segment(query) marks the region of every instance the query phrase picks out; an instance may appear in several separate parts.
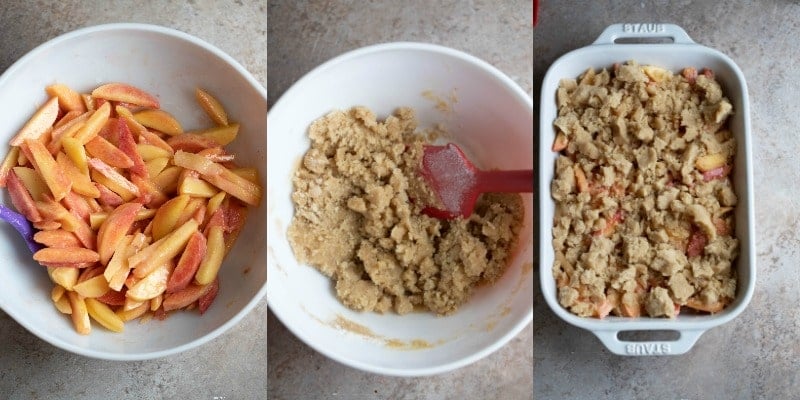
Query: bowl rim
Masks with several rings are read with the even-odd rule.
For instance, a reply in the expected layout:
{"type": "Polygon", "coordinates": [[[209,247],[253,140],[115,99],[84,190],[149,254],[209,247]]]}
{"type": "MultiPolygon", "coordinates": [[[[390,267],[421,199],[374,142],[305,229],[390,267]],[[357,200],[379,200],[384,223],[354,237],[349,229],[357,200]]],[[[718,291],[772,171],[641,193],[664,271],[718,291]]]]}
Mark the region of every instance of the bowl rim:
{"type": "MultiPolygon", "coordinates": [[[[460,50],[437,44],[408,41],[398,41],[373,44],[347,51],[324,62],[306,73],[286,90],[274,104],[268,115],[268,125],[272,115],[280,113],[286,102],[287,95],[294,92],[329,69],[362,56],[391,51],[420,51],[441,54],[470,64],[493,78],[497,79],[508,92],[533,112],[533,99],[514,81],[507,75],[496,67],[477,57],[460,50]]],[[[530,306],[526,315],[518,321],[504,334],[490,344],[470,354],[455,360],[427,367],[407,368],[381,367],[340,355],[313,342],[309,335],[286,321],[291,318],[276,307],[268,291],[267,296],[268,307],[279,321],[303,343],[332,360],[356,369],[381,375],[411,377],[426,376],[448,372],[471,364],[495,352],[506,344],[533,321],[533,299],[531,298],[530,306]]],[[[267,257],[268,272],[275,269],[273,257],[267,257]]],[[[533,251],[536,251],[536,244],[532,242],[533,251]]],[[[531,211],[536,214],[535,204],[531,211]]],[[[533,281],[533,275],[529,278],[533,281]]]]}
{"type": "MultiPolygon", "coordinates": [[[[89,34],[101,32],[120,31],[148,32],[173,37],[190,45],[198,47],[214,55],[233,68],[256,90],[266,103],[267,92],[263,85],[258,82],[252,74],[233,58],[215,46],[202,39],[179,30],[158,25],[139,23],[109,23],[83,27],[57,36],[48,40],[32,49],[6,69],[0,76],[0,88],[32,59],[56,45],[89,34]]],[[[51,345],[75,354],[91,358],[114,361],[134,361],[154,359],[177,354],[198,347],[215,339],[237,324],[248,315],[265,296],[267,291],[267,282],[265,281],[261,288],[256,292],[255,296],[244,305],[241,310],[215,329],[205,335],[178,346],[163,350],[134,353],[113,353],[91,349],[65,342],[52,335],[45,329],[40,329],[27,323],[14,309],[1,308],[28,331],[51,345]]]]}

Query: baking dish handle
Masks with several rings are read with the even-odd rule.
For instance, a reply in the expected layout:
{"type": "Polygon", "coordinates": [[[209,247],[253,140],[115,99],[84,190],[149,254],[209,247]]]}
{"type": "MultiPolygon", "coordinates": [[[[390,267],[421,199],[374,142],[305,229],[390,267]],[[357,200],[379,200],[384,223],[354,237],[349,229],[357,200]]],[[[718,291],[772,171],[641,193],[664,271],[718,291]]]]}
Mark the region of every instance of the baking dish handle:
{"type": "Polygon", "coordinates": [[[637,356],[660,355],[677,355],[687,353],[706,330],[684,330],[678,331],[680,336],[677,340],[671,341],[623,341],[618,338],[618,334],[623,331],[617,330],[597,330],[592,331],[605,346],[611,352],[618,355],[637,356]]]}
{"type": "Polygon", "coordinates": [[[622,23],[618,24],[613,24],[607,27],[595,41],[593,44],[616,44],[618,39],[648,39],[671,38],[674,44],[693,44],[695,43],[683,29],[677,25],[673,24],[653,23],[622,23]]]}

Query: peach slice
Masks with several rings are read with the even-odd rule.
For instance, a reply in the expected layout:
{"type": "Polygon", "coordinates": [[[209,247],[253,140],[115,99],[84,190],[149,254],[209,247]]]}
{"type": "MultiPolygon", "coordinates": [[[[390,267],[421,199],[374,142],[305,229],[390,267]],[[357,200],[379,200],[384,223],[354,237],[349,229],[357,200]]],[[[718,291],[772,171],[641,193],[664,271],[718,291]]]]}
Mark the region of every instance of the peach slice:
{"type": "Polygon", "coordinates": [[[53,127],[53,131],[51,133],[51,139],[52,137],[52,133],[57,129],[63,126],[79,117],[85,113],[75,110],[73,110],[66,113],[54,123],[53,127]]]}
{"type": "Polygon", "coordinates": [[[84,144],[98,135],[98,134],[105,125],[110,117],[111,108],[109,103],[105,103],[90,115],[84,125],[73,135],[80,143],[84,144]]]}
{"type": "Polygon", "coordinates": [[[20,151],[19,147],[13,146],[15,147],[11,147],[8,153],[0,166],[0,187],[5,187],[8,177],[8,175],[12,168],[16,166],[20,151]]]}
{"type": "Polygon", "coordinates": [[[133,270],[133,275],[138,278],[142,278],[152,272],[155,268],[178,255],[184,248],[190,237],[198,228],[198,224],[195,220],[191,219],[185,223],[173,232],[143,249],[129,258],[129,262],[133,270]]]}
{"type": "Polygon", "coordinates": [[[161,193],[170,194],[175,193],[177,189],[180,176],[183,170],[183,168],[179,166],[169,166],[151,180],[154,185],[161,193]]]}
{"type": "Polygon", "coordinates": [[[726,164],[726,159],[724,155],[720,153],[710,154],[698,157],[695,164],[695,167],[702,172],[706,172],[722,167],[726,164]]]}
{"type": "Polygon", "coordinates": [[[203,179],[224,191],[250,205],[256,205],[260,202],[261,196],[261,188],[257,185],[235,174],[226,168],[203,157],[203,156],[181,151],[175,153],[173,160],[176,165],[199,172],[203,179]]]}
{"type": "Polygon", "coordinates": [[[105,209],[111,208],[111,209],[115,208],[126,202],[121,196],[114,192],[106,186],[102,184],[95,182],[94,184],[99,193],[99,195],[97,199],[100,205],[105,209]]]}
{"type": "Polygon", "coordinates": [[[51,96],[57,98],[62,110],[84,112],[86,108],[81,95],[66,85],[57,83],[50,85],[45,88],[46,92],[51,96]]]}
{"type": "Polygon", "coordinates": [[[198,87],[195,91],[195,96],[198,102],[201,107],[211,119],[214,122],[218,125],[228,125],[228,117],[221,103],[216,98],[206,91],[198,87]]]}
{"type": "Polygon", "coordinates": [[[177,291],[173,292],[168,291],[162,304],[165,311],[170,311],[186,307],[195,302],[211,290],[212,285],[206,285],[188,284],[186,287],[177,291]]]}
{"type": "Polygon", "coordinates": [[[112,167],[119,168],[131,168],[134,164],[133,160],[125,153],[115,146],[112,143],[100,136],[96,136],[85,144],[85,149],[88,154],[101,160],[112,167]]]}
{"type": "Polygon", "coordinates": [[[152,236],[154,240],[160,239],[173,231],[177,224],[178,220],[189,201],[190,197],[187,195],[180,195],[166,202],[157,210],[155,215],[153,218],[153,225],[152,236]]]}
{"type": "Polygon", "coordinates": [[[88,112],[92,112],[95,111],[95,105],[94,98],[89,94],[81,94],[81,97],[83,101],[85,107],[88,112]]]}
{"type": "Polygon", "coordinates": [[[200,197],[209,198],[215,196],[219,191],[217,188],[201,179],[193,176],[186,176],[181,181],[178,186],[177,190],[180,195],[187,195],[195,197],[200,197]]]}
{"type": "Polygon", "coordinates": [[[167,151],[170,155],[174,154],[174,149],[165,141],[158,135],[145,129],[144,131],[139,133],[139,144],[149,144],[160,148],[167,151]]]}
{"type": "Polygon", "coordinates": [[[238,168],[232,169],[232,172],[237,175],[255,184],[259,184],[259,179],[258,170],[254,168],[246,167],[238,168]]]}
{"type": "Polygon", "coordinates": [[[170,157],[158,157],[145,162],[145,166],[147,170],[148,177],[155,177],[159,174],[166,168],[170,161],[170,157]]]}
{"type": "Polygon", "coordinates": [[[201,232],[194,232],[186,243],[186,247],[183,251],[177,265],[167,281],[167,293],[174,293],[182,290],[186,288],[192,280],[206,252],[206,238],[201,232]]]}
{"type": "Polygon", "coordinates": [[[116,208],[110,213],[105,221],[100,227],[97,234],[97,245],[99,256],[99,260],[103,265],[107,265],[113,254],[120,246],[134,222],[137,212],[142,208],[142,204],[138,203],[126,203],[116,208]]]}
{"type": "Polygon", "coordinates": [[[183,133],[183,129],[178,121],[168,112],[158,109],[151,109],[138,112],[132,115],[134,119],[143,126],[153,129],[171,136],[179,135],[183,133]]]}
{"type": "Polygon", "coordinates": [[[552,146],[552,151],[557,152],[559,152],[567,148],[569,141],[566,136],[563,132],[558,132],[552,146]]]}
{"type": "Polygon", "coordinates": [[[186,134],[177,135],[169,138],[166,142],[176,151],[183,151],[191,153],[197,153],[203,150],[216,147],[220,145],[213,139],[195,134],[186,133],[186,134]]]}
{"type": "Polygon", "coordinates": [[[93,298],[86,298],[85,303],[89,316],[103,326],[113,332],[119,333],[124,331],[124,321],[105,304],[93,298]]]}
{"type": "Polygon", "coordinates": [[[33,255],[33,259],[41,263],[91,263],[96,262],[100,259],[98,253],[92,250],[84,248],[71,248],[67,249],[59,248],[42,248],[33,255]]]}
{"type": "Polygon", "coordinates": [[[42,244],[47,247],[54,248],[71,248],[80,247],[82,244],[73,233],[62,229],[54,229],[56,230],[44,231],[40,231],[33,235],[33,239],[38,243],[42,244]]]}
{"type": "Polygon", "coordinates": [[[34,223],[42,221],[43,217],[38,209],[34,200],[21,181],[12,170],[9,174],[7,180],[7,186],[12,203],[17,210],[24,215],[30,221],[34,223]]]}
{"type": "Polygon", "coordinates": [[[57,97],[51,97],[46,103],[37,110],[34,114],[10,141],[10,146],[20,146],[26,139],[38,139],[44,133],[51,128],[57,117],[59,112],[58,101],[57,97]]]}
{"type": "Polygon", "coordinates": [[[72,192],[91,198],[97,198],[101,195],[99,191],[87,174],[82,173],[70,158],[64,152],[59,152],[56,157],[56,161],[58,165],[64,172],[67,177],[72,183],[72,192]]]}
{"type": "Polygon", "coordinates": [[[51,137],[50,141],[47,145],[48,150],[54,155],[60,151],[63,145],[63,140],[69,138],[73,138],[74,134],[84,127],[84,125],[91,115],[91,112],[85,112],[85,113],[54,129],[51,133],[51,137]]]}
{"type": "Polygon", "coordinates": [[[119,316],[121,320],[125,322],[133,320],[138,318],[145,314],[148,311],[149,307],[148,303],[144,302],[135,302],[136,306],[131,309],[127,309],[120,310],[115,313],[119,316]]]}
{"type": "Polygon", "coordinates": [[[219,278],[217,277],[210,285],[209,290],[198,299],[198,308],[201,315],[208,309],[213,302],[217,295],[219,290],[219,278]]]}
{"type": "Polygon", "coordinates": [[[145,143],[141,143],[136,145],[136,150],[144,162],[146,163],[155,159],[161,158],[165,158],[169,159],[172,155],[170,152],[158,146],[153,145],[145,143]]]}
{"type": "Polygon", "coordinates": [[[126,293],[126,297],[136,301],[147,301],[165,292],[168,278],[174,267],[174,263],[169,259],[159,263],[154,270],[131,286],[126,293]]]}
{"type": "Polygon", "coordinates": [[[87,279],[74,285],[73,290],[85,298],[94,298],[102,296],[110,290],[108,283],[103,275],[98,275],[87,279]]]}
{"type": "Polygon", "coordinates": [[[142,176],[143,178],[148,179],[149,177],[144,160],[138,152],[132,133],[125,122],[121,120],[117,120],[115,128],[117,129],[118,145],[119,150],[127,156],[133,163],[130,169],[131,173],[142,176]]]}
{"type": "Polygon", "coordinates": [[[71,315],[73,323],[77,332],[82,335],[89,335],[91,328],[89,317],[84,298],[77,293],[70,290],[67,294],[72,312],[71,315]]]}
{"type": "Polygon", "coordinates": [[[34,228],[39,229],[37,230],[45,231],[59,229],[61,228],[61,223],[57,221],[49,220],[48,221],[44,221],[34,222],[33,224],[34,228]]]}
{"type": "Polygon", "coordinates": [[[49,193],[49,189],[38,172],[31,168],[25,167],[14,167],[13,169],[14,173],[21,181],[34,200],[42,200],[44,194],[49,193]]]}
{"type": "Polygon", "coordinates": [[[70,191],[67,195],[62,201],[62,203],[72,214],[85,221],[88,221],[91,211],[90,207],[86,201],[85,198],[79,195],[74,191],[70,191]]]}
{"type": "Polygon", "coordinates": [[[43,144],[37,140],[26,140],[23,147],[21,148],[23,152],[29,152],[29,158],[37,172],[39,173],[49,188],[55,200],[59,201],[64,198],[71,189],[72,183],[58,166],[55,160],[43,144]]]}
{"type": "Polygon", "coordinates": [[[81,142],[74,138],[64,138],[62,142],[64,150],[64,152],[70,159],[82,174],[84,174],[88,177],[89,173],[88,164],[88,158],[86,154],[85,148],[81,142]]]}
{"type": "Polygon", "coordinates": [[[96,182],[103,184],[127,201],[140,195],[138,188],[126,178],[110,166],[101,160],[96,158],[90,158],[88,161],[90,167],[91,167],[99,174],[107,179],[100,179],[96,176],[94,177],[96,182]]]}
{"type": "Polygon", "coordinates": [[[154,96],[148,93],[143,90],[128,84],[120,83],[109,83],[96,88],[91,92],[92,96],[96,98],[100,98],[113,101],[122,102],[144,107],[153,108],[160,108],[159,100],[154,96]]]}
{"type": "Polygon", "coordinates": [[[48,267],[47,269],[50,279],[55,283],[65,288],[66,290],[71,291],[78,280],[79,270],[75,268],[61,267],[51,268],[53,267],[48,267]]]}
{"type": "Polygon", "coordinates": [[[218,226],[210,226],[207,237],[207,249],[202,260],[195,276],[195,280],[197,284],[204,285],[210,284],[216,277],[221,266],[225,253],[225,246],[222,227],[218,226]]]}

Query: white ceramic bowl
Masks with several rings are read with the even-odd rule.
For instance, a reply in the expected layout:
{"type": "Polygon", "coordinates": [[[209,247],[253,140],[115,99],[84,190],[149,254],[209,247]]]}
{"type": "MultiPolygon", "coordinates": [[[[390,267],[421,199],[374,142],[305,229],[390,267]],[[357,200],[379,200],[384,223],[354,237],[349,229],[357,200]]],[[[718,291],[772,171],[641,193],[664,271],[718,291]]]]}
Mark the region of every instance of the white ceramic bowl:
{"type": "MultiPolygon", "coordinates": [[[[193,36],[163,27],[137,24],[109,24],[81,29],[53,39],[33,50],[9,68],[0,78],[0,141],[4,145],[46,99],[45,86],[59,81],[77,90],[87,92],[103,83],[114,81],[130,83],[154,94],[160,99],[162,108],[174,114],[187,130],[211,124],[194,100],[194,88],[200,86],[215,94],[225,106],[230,118],[243,124],[237,139],[230,146],[240,164],[257,167],[262,175],[262,185],[266,186],[266,159],[264,138],[266,130],[266,90],[238,63],[218,49],[193,36]]],[[[50,299],[51,284],[45,269],[32,260],[31,255],[15,231],[3,223],[0,229],[0,259],[4,260],[0,282],[0,307],[28,330],[51,344],[72,352],[96,358],[119,360],[136,360],[166,356],[198,346],[218,336],[241,320],[266,293],[266,258],[262,240],[239,240],[221,269],[219,294],[211,308],[202,316],[195,312],[174,312],[164,321],[154,320],[145,324],[135,322],[126,324],[124,333],[114,334],[96,325],[89,337],[76,334],[69,317],[58,313],[50,299]]],[[[261,207],[252,211],[240,238],[264,238],[266,226],[261,217],[265,214],[266,202],[262,201],[261,207]]],[[[7,193],[3,190],[2,203],[11,206],[7,193]]]]}
{"type": "Polygon", "coordinates": [[[359,369],[389,375],[429,375],[454,369],[478,360],[499,348],[532,321],[532,266],[532,195],[525,195],[525,214],[518,252],[503,277],[492,286],[478,289],[470,301],[452,316],[437,317],[429,313],[413,313],[408,315],[361,313],[346,308],[335,297],[332,281],[310,266],[299,264],[293,255],[285,234],[293,216],[291,175],[309,146],[306,130],[312,122],[333,110],[365,105],[383,119],[401,105],[416,109],[421,129],[441,123],[480,167],[502,169],[531,169],[533,165],[532,100],[514,82],[490,65],[474,57],[449,48],[419,43],[391,43],[363,48],[340,56],[316,68],[287,91],[271,109],[268,118],[268,225],[268,303],[275,315],[299,338],[318,351],[340,362],[359,369]],[[436,109],[436,98],[452,103],[452,112],[443,112],[436,109]],[[457,103],[448,100],[454,93],[457,103]]]}
{"type": "Polygon", "coordinates": [[[540,260],[541,264],[540,277],[543,296],[554,313],[570,324],[592,331],[611,352],[622,355],[676,355],[689,351],[704,332],[729,321],[737,316],[747,307],[755,288],[756,272],[755,235],[749,104],[746,82],[742,72],[731,59],[718,51],[695,43],[679,26],[668,24],[616,24],[608,27],[592,45],[567,53],[552,64],[544,78],[542,88],[540,120],[540,163],[539,167],[540,219],[540,260]],[[656,65],[677,72],[686,67],[711,68],[733,106],[734,113],[730,121],[730,128],[737,142],[737,153],[734,160],[733,185],[738,198],[735,214],[736,235],[740,242],[740,253],[734,267],[738,274],[738,286],[736,298],[724,311],[713,315],[679,315],[676,319],[608,317],[602,320],[578,317],[565,309],[558,303],[556,286],[552,271],[554,252],[552,244],[552,224],[555,208],[550,189],[554,173],[556,154],[550,150],[555,136],[553,122],[557,115],[555,94],[560,79],[578,76],[589,68],[601,69],[626,60],[634,60],[643,65],[656,65]],[[626,331],[642,331],[646,341],[632,341],[621,339],[618,334],[626,331]],[[663,330],[679,332],[676,340],[661,340],[662,335],[646,332],[663,330]],[[636,42],[669,38],[671,43],[648,44],[636,42]]]}

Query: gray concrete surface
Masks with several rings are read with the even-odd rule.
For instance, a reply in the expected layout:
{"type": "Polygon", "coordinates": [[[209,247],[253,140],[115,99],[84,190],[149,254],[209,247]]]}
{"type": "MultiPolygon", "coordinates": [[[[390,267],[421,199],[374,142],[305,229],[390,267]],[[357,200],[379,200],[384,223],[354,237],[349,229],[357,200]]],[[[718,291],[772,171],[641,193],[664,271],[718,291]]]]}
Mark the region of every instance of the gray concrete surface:
{"type": "MultiPolygon", "coordinates": [[[[423,41],[454,47],[486,60],[510,76],[528,93],[532,93],[531,0],[498,1],[488,0],[464,1],[391,0],[361,1],[311,1],[269,0],[269,66],[268,94],[271,105],[297,80],[316,66],[344,52],[367,45],[391,41],[423,41]]],[[[268,374],[270,399],[499,399],[530,399],[532,395],[532,329],[530,325],[502,349],[475,364],[443,375],[414,379],[377,376],[352,369],[325,358],[295,338],[271,313],[268,322],[268,374]]]]}
{"type": "MultiPolygon", "coordinates": [[[[800,254],[800,187],[800,135],[797,128],[800,124],[800,80],[798,76],[800,3],[793,1],[726,2],[708,1],[543,1],[540,23],[534,30],[534,86],[538,92],[546,69],[563,53],[592,43],[608,24],[623,22],[666,22],[681,25],[696,42],[719,50],[731,57],[744,72],[749,88],[751,106],[756,218],[757,278],[756,292],[750,306],[736,319],[704,334],[689,354],[671,357],[626,358],[610,354],[592,334],[564,323],[550,311],[539,292],[534,296],[534,395],[539,399],[800,399],[800,314],[797,305],[800,301],[800,270],[797,265],[800,254]]],[[[534,104],[539,103],[539,93],[534,93],[534,104]]]]}
{"type": "MultiPolygon", "coordinates": [[[[132,362],[114,362],[94,360],[62,351],[33,336],[0,310],[0,399],[208,399],[223,400],[264,398],[267,390],[266,365],[267,306],[265,299],[236,327],[204,346],[178,355],[152,361],[132,362]]],[[[34,47],[55,36],[85,26],[114,22],[136,22],[157,24],[185,31],[212,43],[240,62],[266,87],[267,77],[266,1],[240,1],[223,3],[212,0],[197,0],[185,2],[144,1],[140,2],[63,0],[59,1],[0,1],[0,72],[34,47]]]]}

